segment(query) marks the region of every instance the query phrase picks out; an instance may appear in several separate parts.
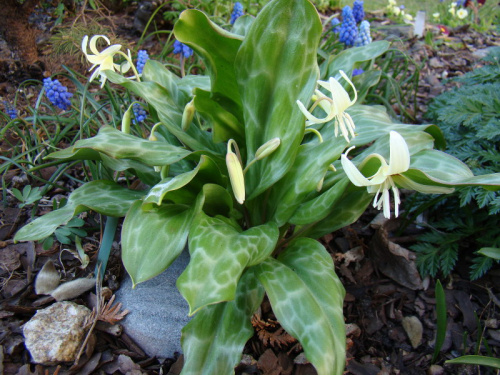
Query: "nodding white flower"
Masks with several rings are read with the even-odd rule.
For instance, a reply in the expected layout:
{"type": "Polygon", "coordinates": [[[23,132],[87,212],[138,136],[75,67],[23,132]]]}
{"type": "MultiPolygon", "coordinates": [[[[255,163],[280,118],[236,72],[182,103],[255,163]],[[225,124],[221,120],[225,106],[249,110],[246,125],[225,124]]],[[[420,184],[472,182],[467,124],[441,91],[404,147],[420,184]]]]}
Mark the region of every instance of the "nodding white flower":
{"type": "Polygon", "coordinates": [[[457,16],[459,19],[463,19],[467,17],[468,15],[468,11],[466,9],[462,8],[457,11],[457,16]]]}
{"type": "Polygon", "coordinates": [[[357,94],[356,89],[351,81],[341,69],[339,73],[350,85],[353,89],[355,97],[351,100],[348,93],[334,77],[330,77],[328,81],[324,81],[318,80],[318,84],[331,93],[331,98],[324,95],[321,91],[315,89],[315,94],[312,98],[316,100],[309,112],[303,103],[297,100],[297,104],[307,119],[306,126],[317,124],[325,123],[335,119],[335,136],[337,136],[339,128],[346,141],[349,142],[349,135],[354,138],[354,131],[355,125],[350,115],[345,111],[357,101],[357,94]],[[311,112],[318,105],[327,113],[326,117],[320,119],[314,116],[311,112]]]}
{"type": "Polygon", "coordinates": [[[130,65],[131,58],[130,51],[128,51],[128,61],[121,65],[113,62],[114,55],[118,53],[124,54],[120,51],[122,46],[119,44],[112,45],[99,52],[97,49],[96,44],[99,38],[102,38],[110,45],[110,39],[103,35],[96,35],[91,38],[89,46],[92,54],[87,53],[88,36],[86,34],[82,41],[82,50],[89,62],[93,64],[89,71],[95,70],[88,81],[93,81],[100,74],[101,87],[103,87],[106,80],[106,76],[102,74],[102,71],[107,70],[118,71],[124,73],[130,69],[131,63],[130,65]]]}
{"type": "Polygon", "coordinates": [[[401,9],[399,7],[395,6],[393,8],[393,13],[397,16],[399,16],[401,12],[401,9]]]}
{"type": "Polygon", "coordinates": [[[440,17],[440,13],[438,12],[432,14],[433,18],[438,19],[440,17]]]}
{"type": "Polygon", "coordinates": [[[413,20],[413,16],[410,14],[404,14],[404,18],[409,21],[412,21],[413,20]]]}
{"type": "Polygon", "coordinates": [[[366,186],[369,193],[375,193],[373,204],[378,210],[382,209],[385,217],[390,219],[390,194],[389,190],[392,190],[394,201],[394,209],[395,217],[399,216],[399,205],[401,202],[399,192],[396,183],[401,187],[410,189],[425,193],[451,193],[454,189],[436,186],[424,185],[413,181],[401,174],[409,169],[410,163],[410,155],[408,147],[403,137],[395,131],[390,131],[390,155],[389,164],[380,154],[372,154],[368,156],[366,160],[374,157],[379,159],[381,165],[376,173],[370,177],[365,177],[347,157],[348,153],[354,146],[348,149],[345,154],[341,154],[341,163],[347,176],[354,185],[359,186],[366,186]]]}
{"type": "Polygon", "coordinates": [[[396,1],[394,0],[388,0],[389,5],[394,6],[396,5],[396,1]]]}

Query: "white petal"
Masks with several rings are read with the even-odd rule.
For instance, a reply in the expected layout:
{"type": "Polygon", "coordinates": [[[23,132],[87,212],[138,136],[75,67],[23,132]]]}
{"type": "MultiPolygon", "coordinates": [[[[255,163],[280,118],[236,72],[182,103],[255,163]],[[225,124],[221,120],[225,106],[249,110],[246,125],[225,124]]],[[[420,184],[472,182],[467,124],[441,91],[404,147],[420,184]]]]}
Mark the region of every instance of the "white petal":
{"type": "Polygon", "coordinates": [[[90,41],[90,50],[95,54],[99,54],[99,52],[96,47],[97,40],[100,38],[103,38],[108,44],[108,45],[110,44],[110,40],[104,35],[96,35],[92,37],[90,41]]]}
{"type": "Polygon", "coordinates": [[[344,171],[351,182],[356,186],[367,186],[374,185],[366,178],[362,174],[351,161],[347,158],[347,154],[354,146],[346,151],[346,153],[341,155],[341,163],[343,167],[344,171]]]}
{"type": "Polygon", "coordinates": [[[390,211],[390,194],[388,189],[384,189],[382,193],[383,197],[383,212],[385,217],[389,219],[390,219],[391,216],[390,211]]]}
{"type": "Polygon", "coordinates": [[[390,131],[390,154],[389,169],[388,173],[391,175],[401,174],[409,169],[410,161],[410,156],[408,147],[403,137],[398,133],[394,131],[390,131]]]}
{"type": "Polygon", "coordinates": [[[82,41],[82,45],[81,45],[83,53],[87,56],[87,51],[88,37],[89,36],[85,35],[82,41]]]}

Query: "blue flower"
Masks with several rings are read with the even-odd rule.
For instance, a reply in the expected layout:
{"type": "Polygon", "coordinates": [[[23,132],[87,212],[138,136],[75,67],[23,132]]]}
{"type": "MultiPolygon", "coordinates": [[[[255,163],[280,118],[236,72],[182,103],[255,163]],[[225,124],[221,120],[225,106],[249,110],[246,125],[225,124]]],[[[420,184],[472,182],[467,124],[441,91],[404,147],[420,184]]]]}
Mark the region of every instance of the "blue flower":
{"type": "Polygon", "coordinates": [[[9,119],[13,119],[17,118],[17,111],[13,105],[6,101],[4,101],[5,110],[6,114],[11,118],[9,119]]]}
{"type": "Polygon", "coordinates": [[[47,97],[53,105],[63,110],[68,109],[71,105],[70,98],[74,95],[67,91],[67,87],[63,86],[57,79],[53,81],[50,77],[43,80],[45,92],[47,97]]]}
{"type": "Polygon", "coordinates": [[[173,53],[176,54],[183,54],[184,58],[188,58],[193,55],[193,51],[191,48],[184,44],[176,40],[173,45],[174,47],[173,53]]]}
{"type": "Polygon", "coordinates": [[[137,60],[137,70],[139,74],[142,74],[143,70],[145,64],[149,58],[149,56],[146,50],[140,50],[138,51],[137,60]]]}
{"type": "Polygon", "coordinates": [[[358,32],[353,14],[351,9],[348,5],[343,8],[342,15],[343,20],[340,31],[339,41],[343,43],[348,46],[353,46],[357,36],[358,32]]]}
{"type": "Polygon", "coordinates": [[[339,22],[338,18],[333,18],[331,22],[332,27],[333,27],[332,31],[335,33],[339,33],[341,28],[340,27],[340,20],[339,22]]]}
{"type": "Polygon", "coordinates": [[[353,8],[352,11],[354,18],[357,23],[360,23],[364,18],[365,14],[363,4],[364,2],[360,0],[355,0],[353,4],[353,8]]]}
{"type": "Polygon", "coordinates": [[[370,25],[368,21],[364,20],[365,21],[362,21],[360,26],[358,35],[355,41],[354,46],[363,46],[371,43],[372,39],[370,33],[370,25]]]}
{"type": "Polygon", "coordinates": [[[138,103],[135,103],[133,106],[133,113],[135,118],[133,121],[134,124],[141,122],[142,122],[147,118],[148,114],[146,110],[138,103]]]}
{"type": "Polygon", "coordinates": [[[361,69],[353,69],[352,76],[353,77],[361,74],[364,73],[364,70],[360,68],[361,69]]]}
{"type": "Polygon", "coordinates": [[[241,16],[243,15],[243,6],[240,2],[236,2],[234,5],[231,15],[230,22],[230,24],[234,24],[236,20],[237,19],[241,16]]]}

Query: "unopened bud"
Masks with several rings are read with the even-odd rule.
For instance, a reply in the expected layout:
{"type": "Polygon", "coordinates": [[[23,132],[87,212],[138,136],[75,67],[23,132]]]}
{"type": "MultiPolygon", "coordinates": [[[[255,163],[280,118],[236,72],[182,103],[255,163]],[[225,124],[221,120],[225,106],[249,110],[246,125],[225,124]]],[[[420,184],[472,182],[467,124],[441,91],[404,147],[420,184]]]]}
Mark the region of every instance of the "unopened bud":
{"type": "Polygon", "coordinates": [[[268,141],[258,148],[255,154],[255,158],[256,160],[260,160],[268,156],[272,153],[279,147],[280,143],[280,138],[274,138],[268,141]]]}
{"type": "Polygon", "coordinates": [[[226,156],[226,165],[229,173],[229,177],[235,198],[238,203],[243,204],[245,200],[245,185],[243,171],[241,163],[239,159],[235,153],[230,149],[231,141],[234,142],[232,139],[228,143],[228,148],[226,156]]]}
{"type": "Polygon", "coordinates": [[[130,132],[130,127],[132,112],[132,106],[130,106],[124,114],[122,119],[121,126],[121,131],[126,134],[129,134],[130,132]]]}
{"type": "Polygon", "coordinates": [[[158,141],[158,139],[154,133],[151,133],[151,134],[148,139],[150,140],[148,141],[158,141]]]}
{"type": "Polygon", "coordinates": [[[188,130],[193,119],[195,113],[194,98],[185,106],[182,117],[182,124],[181,126],[183,131],[187,131],[188,130]]]}
{"type": "Polygon", "coordinates": [[[323,186],[324,180],[324,176],[318,183],[316,187],[316,191],[319,192],[320,192],[323,186]]]}

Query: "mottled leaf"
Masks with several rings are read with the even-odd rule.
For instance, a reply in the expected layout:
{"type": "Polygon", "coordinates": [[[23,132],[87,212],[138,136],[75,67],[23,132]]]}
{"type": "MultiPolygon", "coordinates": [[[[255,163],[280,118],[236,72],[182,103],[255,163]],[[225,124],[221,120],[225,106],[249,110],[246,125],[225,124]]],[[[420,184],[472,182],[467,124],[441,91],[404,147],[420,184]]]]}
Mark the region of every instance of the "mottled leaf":
{"type": "Polygon", "coordinates": [[[67,224],[73,216],[88,210],[93,210],[106,216],[123,217],[134,202],[144,196],[145,192],[130,190],[122,187],[114,182],[105,180],[100,180],[87,183],[82,186],[71,193],[65,206],[59,210],[53,211],[43,216],[36,219],[19,230],[14,237],[15,241],[31,241],[40,240],[50,235],[61,225],[67,224]]]}
{"type": "Polygon", "coordinates": [[[331,257],[321,244],[311,239],[301,238],[290,243],[286,249],[277,260],[270,258],[254,267],[257,276],[263,285],[269,298],[275,315],[280,323],[287,332],[299,340],[304,349],[307,358],[315,367],[319,375],[339,375],[343,373],[345,365],[345,327],[342,308],[345,291],[334,271],[334,266],[331,257]]]}
{"type": "Polygon", "coordinates": [[[278,229],[275,223],[271,222],[261,226],[253,227],[243,232],[239,231],[225,221],[215,217],[210,217],[203,213],[199,213],[193,222],[189,235],[189,249],[191,257],[189,265],[177,280],[177,285],[180,292],[189,303],[191,315],[204,306],[234,299],[238,280],[246,267],[257,264],[267,258],[274,250],[278,237],[278,229]]]}
{"type": "Polygon", "coordinates": [[[238,365],[245,344],[252,336],[254,332],[250,321],[253,314],[261,304],[265,292],[250,268],[243,274],[238,283],[234,300],[207,306],[200,310],[188,324],[182,330],[181,344],[186,359],[181,375],[222,375],[234,373],[234,367],[238,365]]]}
{"type": "Polygon", "coordinates": [[[318,76],[317,57],[317,47],[321,32],[321,23],[314,7],[308,0],[275,0],[267,4],[257,16],[243,42],[236,58],[236,65],[237,78],[243,105],[247,153],[247,161],[252,160],[257,149],[272,138],[278,137],[282,141],[280,146],[273,154],[249,167],[246,177],[246,190],[248,194],[248,200],[254,198],[280,179],[292,167],[299,145],[302,140],[305,120],[296,103],[297,99],[303,102],[309,101],[315,87],[318,76]]]}

